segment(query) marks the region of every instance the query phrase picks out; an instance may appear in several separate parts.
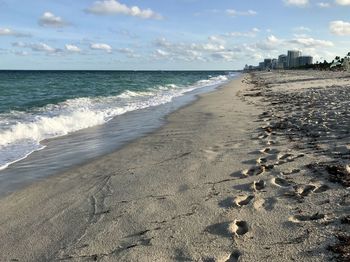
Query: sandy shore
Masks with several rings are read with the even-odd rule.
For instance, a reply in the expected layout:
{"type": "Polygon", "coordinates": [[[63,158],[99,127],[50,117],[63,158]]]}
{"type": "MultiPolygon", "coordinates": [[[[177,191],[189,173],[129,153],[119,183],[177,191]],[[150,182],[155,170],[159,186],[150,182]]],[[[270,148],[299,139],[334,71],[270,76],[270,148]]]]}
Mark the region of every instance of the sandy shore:
{"type": "MultiPolygon", "coordinates": [[[[333,259],[337,250],[343,247],[337,234],[349,232],[348,219],[350,198],[346,182],[349,147],[349,138],[344,132],[340,139],[311,144],[315,138],[304,133],[297,121],[305,113],[308,117],[311,106],[307,106],[307,100],[298,105],[292,104],[290,94],[303,96],[305,90],[328,89],[337,79],[309,72],[289,73],[283,72],[245,75],[213,93],[203,95],[194,103],[170,115],[165,126],[152,134],[135,141],[118,151],[67,172],[35,184],[0,200],[0,261],[230,261],[325,261],[333,259]],[[316,144],[328,152],[340,147],[343,153],[334,155],[317,151],[316,144]]],[[[336,124],[341,123],[341,131],[348,130],[345,114],[333,118],[336,124]]],[[[345,75],[341,86],[349,85],[350,78],[345,75]]],[[[314,122],[307,118],[302,124],[314,122]]],[[[314,123],[312,131],[321,124],[314,123]]],[[[326,132],[324,137],[335,137],[326,132]]]]}

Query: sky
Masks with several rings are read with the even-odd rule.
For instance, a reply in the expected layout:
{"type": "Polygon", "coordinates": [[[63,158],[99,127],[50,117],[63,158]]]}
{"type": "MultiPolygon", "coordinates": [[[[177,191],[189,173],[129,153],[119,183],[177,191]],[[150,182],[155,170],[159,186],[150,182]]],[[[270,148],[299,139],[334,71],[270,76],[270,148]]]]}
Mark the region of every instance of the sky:
{"type": "Polygon", "coordinates": [[[0,69],[101,70],[223,70],[242,69],[246,63],[255,65],[264,58],[274,58],[291,50],[300,50],[305,55],[313,55],[315,61],[332,60],[336,55],[345,56],[350,50],[350,0],[186,0],[5,0],[0,0],[0,69]]]}

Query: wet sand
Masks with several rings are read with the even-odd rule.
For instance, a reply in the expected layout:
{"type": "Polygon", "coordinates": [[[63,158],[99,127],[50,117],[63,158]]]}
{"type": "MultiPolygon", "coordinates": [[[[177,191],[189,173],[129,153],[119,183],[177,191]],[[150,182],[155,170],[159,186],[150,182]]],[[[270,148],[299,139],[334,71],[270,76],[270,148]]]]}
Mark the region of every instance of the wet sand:
{"type": "MultiPolygon", "coordinates": [[[[303,92],[298,84],[305,86],[305,79],[316,77],[311,73],[300,74],[285,73],[261,73],[252,76],[247,74],[212,93],[201,95],[198,101],[171,114],[166,125],[154,133],[136,140],[120,150],[59,175],[44,180],[12,194],[0,200],[0,261],[219,261],[328,261],[336,255],[329,247],[340,247],[336,233],[349,231],[349,224],[340,222],[349,214],[349,193],[343,182],[329,180],[327,174],[320,175],[322,166],[314,163],[328,163],[335,160],[329,155],[321,154],[310,147],[304,148],[306,136],[299,129],[290,131],[301,139],[290,140],[289,128],[282,129],[281,119],[300,119],[289,115],[295,112],[305,112],[293,105],[292,109],[287,107],[289,99],[282,100],[283,95],[288,93],[284,84],[294,83],[298,94],[303,92]],[[277,107],[276,96],[282,99],[280,105],[285,105],[286,110],[277,107]],[[284,76],[285,82],[274,86],[284,76]]],[[[346,175],[346,159],[341,162],[332,165],[345,168],[342,172],[346,175]]],[[[344,134],[342,147],[345,151],[350,141],[344,134]]],[[[340,176],[337,168],[333,168],[335,178],[340,176]]]]}

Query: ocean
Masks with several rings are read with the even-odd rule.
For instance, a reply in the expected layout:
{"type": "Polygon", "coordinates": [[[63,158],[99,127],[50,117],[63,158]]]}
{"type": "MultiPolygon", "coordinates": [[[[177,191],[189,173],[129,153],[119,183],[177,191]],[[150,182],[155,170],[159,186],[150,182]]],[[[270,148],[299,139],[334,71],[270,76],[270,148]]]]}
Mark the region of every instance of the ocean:
{"type": "Polygon", "coordinates": [[[26,177],[32,177],[34,172],[39,178],[45,174],[57,172],[63,169],[114,150],[124,142],[131,140],[159,126],[161,120],[165,115],[193,99],[194,94],[209,91],[235,77],[235,73],[224,71],[0,71],[0,182],[8,180],[8,176],[13,176],[17,184],[26,177]],[[42,170],[40,175],[40,166],[42,170]]]}

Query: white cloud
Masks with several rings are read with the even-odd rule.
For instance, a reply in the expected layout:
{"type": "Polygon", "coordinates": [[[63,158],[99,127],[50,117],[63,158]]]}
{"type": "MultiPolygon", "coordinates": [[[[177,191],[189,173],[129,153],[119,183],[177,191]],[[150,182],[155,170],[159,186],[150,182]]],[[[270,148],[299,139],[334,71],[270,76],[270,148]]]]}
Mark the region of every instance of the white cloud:
{"type": "Polygon", "coordinates": [[[54,53],[58,51],[58,49],[52,47],[44,43],[39,43],[37,44],[30,44],[29,46],[33,51],[44,52],[50,53],[54,53]]]}
{"type": "Polygon", "coordinates": [[[141,56],[137,54],[136,54],[134,50],[129,48],[118,48],[117,51],[125,55],[130,58],[136,58],[141,56]]]}
{"type": "Polygon", "coordinates": [[[257,12],[253,10],[243,11],[239,11],[232,9],[227,9],[226,12],[228,15],[233,16],[253,16],[257,15],[257,12]]]}
{"type": "Polygon", "coordinates": [[[339,5],[350,5],[350,0],[336,0],[335,2],[339,5]]]}
{"type": "Polygon", "coordinates": [[[294,31],[303,32],[303,31],[306,32],[304,31],[309,32],[312,30],[310,28],[303,26],[298,26],[300,27],[296,27],[293,29],[294,31]]]}
{"type": "Polygon", "coordinates": [[[208,39],[211,43],[212,42],[221,44],[225,44],[226,41],[219,36],[218,36],[212,35],[214,36],[209,36],[208,39]]]}
{"type": "Polygon", "coordinates": [[[320,2],[316,4],[318,5],[317,6],[321,8],[329,8],[330,7],[330,3],[320,2]]]}
{"type": "Polygon", "coordinates": [[[73,53],[77,53],[81,52],[81,49],[75,45],[70,44],[66,44],[65,47],[66,50],[73,53]]]}
{"type": "Polygon", "coordinates": [[[102,50],[108,53],[111,53],[112,51],[112,47],[110,45],[102,43],[92,43],[90,46],[91,49],[96,50],[102,50]]]}
{"type": "Polygon", "coordinates": [[[120,14],[132,16],[141,18],[146,19],[162,19],[161,15],[148,8],[149,9],[142,9],[137,6],[132,6],[130,7],[117,1],[118,0],[104,0],[100,1],[96,1],[93,5],[93,6],[86,9],[87,12],[99,15],[115,15],[120,14]]]}
{"type": "Polygon", "coordinates": [[[333,42],[325,40],[320,40],[309,37],[307,38],[302,38],[294,39],[289,41],[290,43],[294,43],[304,47],[312,48],[321,47],[330,47],[334,46],[333,42]]]}
{"type": "Polygon", "coordinates": [[[212,57],[217,60],[222,60],[227,62],[231,62],[237,58],[235,52],[231,51],[232,50],[228,50],[226,51],[221,51],[212,53],[211,56],[212,57]]]}
{"type": "Polygon", "coordinates": [[[190,47],[191,49],[201,51],[220,51],[225,50],[225,46],[221,44],[217,43],[208,43],[204,44],[191,44],[190,47]]]}
{"type": "Polygon", "coordinates": [[[276,48],[280,46],[281,43],[283,43],[283,40],[279,39],[273,35],[269,35],[264,41],[261,41],[255,44],[258,49],[266,51],[267,50],[276,50],[276,48]]]}
{"type": "Polygon", "coordinates": [[[309,0],[284,0],[284,1],[287,5],[300,7],[304,7],[308,5],[309,4],[309,0]]]}
{"type": "Polygon", "coordinates": [[[28,54],[28,52],[24,51],[14,51],[13,53],[19,56],[27,56],[28,54]]]}
{"type": "Polygon", "coordinates": [[[208,62],[212,61],[219,62],[231,62],[238,59],[239,55],[243,52],[240,47],[228,48],[226,47],[226,43],[218,36],[211,36],[208,38],[208,42],[187,43],[181,42],[171,42],[164,38],[156,39],[155,46],[157,47],[152,56],[153,58],[158,59],[176,60],[190,62],[195,61],[208,62]]]}
{"type": "Polygon", "coordinates": [[[253,29],[247,32],[232,32],[224,34],[221,36],[228,37],[256,37],[257,33],[261,31],[257,28],[253,28],[253,29]]]}
{"type": "Polygon", "coordinates": [[[61,53],[62,51],[62,50],[58,48],[54,48],[50,46],[45,43],[39,42],[41,43],[30,43],[16,42],[11,44],[13,45],[11,46],[22,48],[28,48],[35,52],[43,52],[47,54],[54,54],[61,53]]]}
{"type": "Polygon", "coordinates": [[[39,22],[38,20],[39,25],[47,27],[63,27],[68,25],[68,23],[64,21],[61,17],[57,16],[50,12],[44,12],[42,16],[40,17],[39,22]]]}
{"type": "Polygon", "coordinates": [[[30,34],[22,33],[18,32],[8,28],[0,28],[0,36],[6,36],[23,37],[28,37],[32,36],[30,34]]]}
{"type": "Polygon", "coordinates": [[[334,21],[330,22],[329,28],[331,33],[336,35],[343,36],[350,35],[350,23],[345,21],[337,20],[339,21],[334,21]]]}
{"type": "Polygon", "coordinates": [[[156,58],[161,58],[168,57],[170,54],[167,52],[161,49],[156,49],[154,55],[156,58]]]}
{"type": "Polygon", "coordinates": [[[11,46],[18,47],[26,47],[26,44],[22,42],[15,42],[11,44],[13,45],[11,46]]]}

